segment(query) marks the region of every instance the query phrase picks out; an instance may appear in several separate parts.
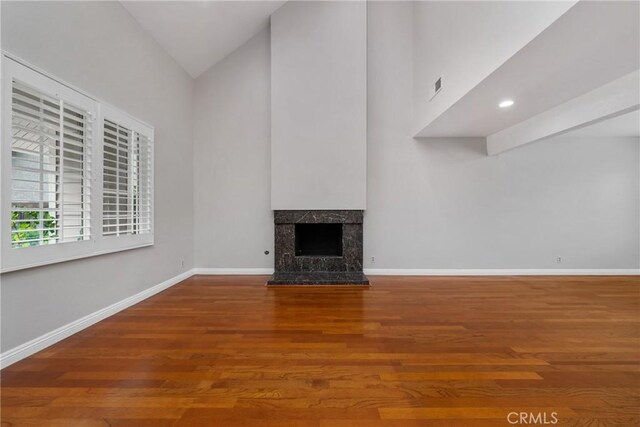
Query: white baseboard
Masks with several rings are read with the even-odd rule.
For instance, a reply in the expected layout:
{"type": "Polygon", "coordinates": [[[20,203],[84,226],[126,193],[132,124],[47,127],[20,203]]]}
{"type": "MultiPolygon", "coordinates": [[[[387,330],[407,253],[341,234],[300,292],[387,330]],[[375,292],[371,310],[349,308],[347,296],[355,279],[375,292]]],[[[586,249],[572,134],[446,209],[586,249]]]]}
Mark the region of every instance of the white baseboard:
{"type": "MultiPolygon", "coordinates": [[[[503,275],[640,275],[640,269],[387,269],[365,268],[364,273],[368,275],[396,275],[419,276],[472,276],[503,275]]],[[[274,273],[274,268],[193,268],[193,275],[270,275],[274,273]]]]}
{"type": "Polygon", "coordinates": [[[194,268],[194,275],[270,275],[274,273],[274,268],[194,268]]]}
{"type": "Polygon", "coordinates": [[[640,275],[640,269],[384,269],[366,268],[363,272],[368,275],[395,275],[418,276],[489,276],[494,275],[498,276],[511,275],[545,275],[628,275],[640,275]]]}
{"type": "Polygon", "coordinates": [[[95,312],[83,317],[43,335],[0,354],[0,369],[8,366],[50,346],[96,323],[146,299],[192,276],[194,270],[189,270],[152,287],[95,312]]]}
{"type": "MultiPolygon", "coordinates": [[[[368,275],[396,275],[419,276],[476,276],[499,275],[640,275],[640,269],[387,269],[365,268],[364,273],[368,275]]],[[[274,268],[193,268],[194,275],[270,275],[274,273],[274,268]]]]}

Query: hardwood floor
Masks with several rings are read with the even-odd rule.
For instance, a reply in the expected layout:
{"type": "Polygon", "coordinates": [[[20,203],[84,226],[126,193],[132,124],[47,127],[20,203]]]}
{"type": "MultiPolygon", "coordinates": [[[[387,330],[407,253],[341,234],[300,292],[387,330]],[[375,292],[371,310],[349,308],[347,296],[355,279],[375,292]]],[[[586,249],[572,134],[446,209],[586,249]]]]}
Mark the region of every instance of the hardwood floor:
{"type": "Polygon", "coordinates": [[[265,277],[228,277],[196,276],[2,371],[2,426],[210,426],[373,427],[542,425],[573,426],[640,426],[640,281],[635,277],[371,277],[372,288],[336,287],[264,287],[265,277]]]}

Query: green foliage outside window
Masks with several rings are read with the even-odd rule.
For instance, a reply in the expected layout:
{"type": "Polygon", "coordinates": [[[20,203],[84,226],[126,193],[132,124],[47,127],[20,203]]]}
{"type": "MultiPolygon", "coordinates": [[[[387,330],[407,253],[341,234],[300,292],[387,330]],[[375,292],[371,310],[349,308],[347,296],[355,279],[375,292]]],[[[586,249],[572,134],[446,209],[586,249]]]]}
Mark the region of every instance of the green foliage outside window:
{"type": "Polygon", "coordinates": [[[26,247],[48,243],[50,239],[55,239],[57,236],[56,219],[47,211],[42,212],[42,219],[40,216],[40,211],[12,211],[11,215],[12,243],[12,247],[26,247]],[[42,238],[42,242],[38,241],[42,238]],[[44,229],[40,231],[36,230],[44,229]]]}

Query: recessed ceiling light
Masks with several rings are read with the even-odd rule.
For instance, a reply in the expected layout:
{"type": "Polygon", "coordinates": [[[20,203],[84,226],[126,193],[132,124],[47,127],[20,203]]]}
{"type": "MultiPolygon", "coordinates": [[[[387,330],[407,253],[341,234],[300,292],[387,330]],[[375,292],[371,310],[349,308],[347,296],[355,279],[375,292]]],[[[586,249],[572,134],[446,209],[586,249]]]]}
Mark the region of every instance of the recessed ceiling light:
{"type": "Polygon", "coordinates": [[[508,100],[504,100],[499,103],[499,107],[502,108],[507,108],[513,105],[514,103],[514,101],[510,99],[506,99],[508,100]]]}

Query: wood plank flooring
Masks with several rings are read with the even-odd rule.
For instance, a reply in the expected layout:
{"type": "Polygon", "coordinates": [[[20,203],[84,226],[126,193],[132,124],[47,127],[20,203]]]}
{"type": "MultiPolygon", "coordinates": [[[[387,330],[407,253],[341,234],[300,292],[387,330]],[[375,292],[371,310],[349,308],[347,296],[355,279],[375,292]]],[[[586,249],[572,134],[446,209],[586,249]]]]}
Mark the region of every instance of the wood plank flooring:
{"type": "Polygon", "coordinates": [[[640,281],[635,277],[371,277],[372,288],[336,287],[264,287],[266,277],[196,276],[2,371],[1,410],[2,426],[143,426],[376,427],[553,425],[562,426],[640,426],[640,281]]]}

